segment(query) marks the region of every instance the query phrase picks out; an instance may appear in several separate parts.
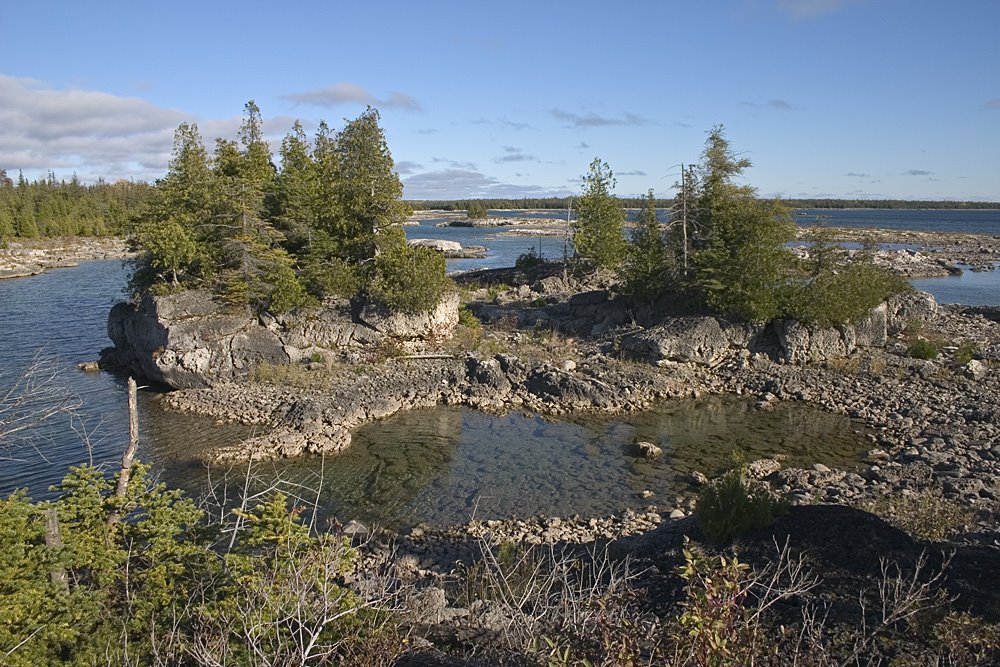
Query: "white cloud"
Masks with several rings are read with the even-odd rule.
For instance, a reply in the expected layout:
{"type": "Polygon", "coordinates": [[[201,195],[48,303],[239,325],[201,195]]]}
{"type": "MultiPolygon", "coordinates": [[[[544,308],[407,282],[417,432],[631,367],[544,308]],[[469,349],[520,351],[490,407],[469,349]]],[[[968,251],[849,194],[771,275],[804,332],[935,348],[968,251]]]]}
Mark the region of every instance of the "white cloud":
{"type": "Polygon", "coordinates": [[[565,196],[572,193],[564,188],[549,188],[533,185],[521,185],[505,183],[494,177],[485,175],[477,171],[462,169],[446,169],[412,176],[404,181],[404,195],[406,199],[439,200],[477,198],[510,198],[540,196],[565,196]]]}
{"type": "Polygon", "coordinates": [[[387,98],[380,99],[357,84],[346,82],[341,82],[327,87],[298,93],[291,93],[280,97],[294,103],[325,107],[330,107],[345,104],[363,104],[382,109],[398,109],[408,111],[421,111],[422,107],[414,98],[404,93],[392,90],[387,98]]]}
{"type": "Polygon", "coordinates": [[[622,117],[616,117],[604,116],[591,112],[584,114],[579,114],[556,108],[551,110],[551,115],[557,119],[568,123],[573,128],[584,128],[614,126],[642,126],[652,124],[651,120],[630,112],[625,112],[622,117]]]}
{"type": "Polygon", "coordinates": [[[69,175],[61,172],[76,171],[82,180],[127,178],[152,179],[162,175],[169,159],[174,128],[188,118],[181,111],[156,106],[142,99],[73,88],[59,90],[35,80],[0,75],[0,167],[13,174],[22,169],[29,178],[37,177],[49,170],[57,171],[59,177],[69,175]]]}

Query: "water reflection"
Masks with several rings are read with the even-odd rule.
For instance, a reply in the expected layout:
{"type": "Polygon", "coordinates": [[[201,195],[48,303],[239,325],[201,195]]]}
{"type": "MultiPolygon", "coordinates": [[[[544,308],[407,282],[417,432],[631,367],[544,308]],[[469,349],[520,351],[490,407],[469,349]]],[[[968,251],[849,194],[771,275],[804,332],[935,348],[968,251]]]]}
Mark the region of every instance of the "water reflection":
{"type": "MultiPolygon", "coordinates": [[[[845,417],[801,405],[784,404],[769,412],[758,411],[736,399],[712,399],[675,403],[650,412],[614,418],[592,416],[552,422],[537,415],[517,412],[495,416],[460,407],[439,407],[410,411],[360,428],[347,452],[325,458],[280,462],[258,466],[256,472],[263,485],[279,479],[311,505],[318,487],[321,515],[346,521],[353,518],[397,528],[424,521],[434,524],[460,523],[472,517],[487,518],[535,515],[604,515],[654,502],[668,508],[679,495],[693,491],[688,475],[695,470],[711,473],[728,462],[735,448],[753,458],[782,455],[792,464],[807,465],[817,462],[844,467],[854,467],[866,444],[857,426],[845,417]],[[654,462],[635,457],[629,446],[637,438],[660,443],[665,454],[654,462]],[[653,491],[653,500],[642,499],[642,491],[653,491]]],[[[165,443],[153,433],[154,458],[166,464],[170,475],[194,494],[204,490],[205,475],[196,461],[197,447],[165,443]]],[[[241,479],[242,469],[215,469],[213,478],[241,479]]]]}

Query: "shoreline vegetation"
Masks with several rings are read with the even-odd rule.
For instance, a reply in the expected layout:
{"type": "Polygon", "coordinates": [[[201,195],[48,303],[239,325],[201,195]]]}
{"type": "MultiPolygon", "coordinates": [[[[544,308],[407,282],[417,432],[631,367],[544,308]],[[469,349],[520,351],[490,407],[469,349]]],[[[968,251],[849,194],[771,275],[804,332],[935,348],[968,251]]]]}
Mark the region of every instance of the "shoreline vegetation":
{"type": "MultiPolygon", "coordinates": [[[[627,411],[677,397],[735,393],[762,411],[782,401],[804,401],[863,422],[872,446],[859,470],[789,468],[779,460],[734,459],[722,469],[692,472],[692,494],[613,517],[550,517],[473,521],[454,527],[415,526],[400,535],[359,524],[317,525],[315,490],[197,501],[155,482],[127,453],[117,476],[85,466],[71,469],[54,500],[34,503],[21,492],[0,501],[0,603],[11,622],[0,624],[0,657],[11,665],[54,664],[567,666],[805,664],[995,664],[1000,655],[1000,532],[1000,308],[939,307],[929,295],[909,291],[899,272],[879,263],[872,238],[848,252],[831,229],[811,229],[800,251],[787,246],[798,234],[788,203],[763,199],[737,180],[750,163],[733,153],[720,126],[711,130],[700,164],[684,172],[678,197],[682,214],[668,227],[659,222],[651,191],[628,238],[611,167],[595,158],[573,203],[573,259],[565,265],[525,253],[513,267],[447,278],[439,251],[407,247],[400,227],[408,215],[374,109],[335,132],[324,126],[311,143],[296,124],[283,143],[279,172],[262,140],[259,109],[249,102],[238,142],[219,141],[210,157],[193,125],[179,127],[170,171],[149,194],[148,207],[129,224],[136,303],[115,305],[108,322],[118,348],[107,350],[104,365],[186,382],[160,399],[163,407],[267,426],[259,437],[217,453],[252,476],[252,460],[312,454],[330,465],[356,425],[416,406],[459,403],[486,410],[627,411]],[[401,321],[417,317],[421,334],[401,321]]],[[[638,462],[664,454],[658,443],[635,442],[638,462]]],[[[481,219],[491,203],[481,200],[465,217],[481,219]]],[[[983,265],[996,261],[996,247],[984,245],[983,265]]]]}

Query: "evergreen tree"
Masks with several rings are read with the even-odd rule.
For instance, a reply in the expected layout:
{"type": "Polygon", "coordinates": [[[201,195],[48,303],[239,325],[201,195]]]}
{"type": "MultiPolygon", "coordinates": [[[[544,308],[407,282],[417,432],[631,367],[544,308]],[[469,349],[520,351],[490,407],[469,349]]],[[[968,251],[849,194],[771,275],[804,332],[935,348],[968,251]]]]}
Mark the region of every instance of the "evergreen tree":
{"type": "Polygon", "coordinates": [[[315,206],[318,196],[317,168],[310,153],[310,146],[301,124],[296,120],[291,132],[283,139],[280,152],[281,170],[276,182],[276,201],[275,224],[285,234],[288,247],[298,249],[307,246],[316,223],[315,206]]]}
{"type": "Polygon", "coordinates": [[[132,279],[133,290],[140,291],[160,281],[165,281],[175,286],[183,279],[209,278],[214,272],[215,239],[217,232],[214,215],[214,176],[209,166],[208,157],[196,125],[184,123],[175,132],[173,149],[167,175],[158,182],[148,207],[133,230],[132,241],[140,253],[135,261],[132,279]]]}
{"type": "Polygon", "coordinates": [[[409,210],[401,200],[403,187],[395,168],[384,134],[379,124],[380,116],[376,109],[370,107],[356,119],[347,123],[338,136],[337,151],[339,158],[339,201],[342,208],[345,236],[354,245],[350,250],[354,260],[361,261],[373,257],[378,251],[377,236],[400,226],[405,220],[409,210]]]}
{"type": "Polygon", "coordinates": [[[750,165],[749,160],[736,158],[720,125],[709,133],[701,163],[696,215],[698,236],[693,263],[692,285],[707,305],[725,314],[752,321],[766,321],[782,315],[786,291],[793,270],[794,258],[784,245],[795,237],[795,226],[789,209],[778,200],[762,201],[757,199],[755,189],[732,182],[750,165]]]}
{"type": "Polygon", "coordinates": [[[635,231],[627,247],[623,269],[626,290],[632,297],[641,302],[652,302],[665,291],[670,280],[671,266],[670,255],[657,214],[656,201],[652,190],[650,189],[640,212],[635,231]]]}
{"type": "Polygon", "coordinates": [[[595,158],[591,164],[589,172],[584,178],[582,195],[577,204],[577,218],[573,226],[573,243],[577,255],[590,262],[598,268],[616,269],[624,257],[626,242],[622,235],[625,215],[621,204],[612,194],[615,183],[612,172],[607,163],[595,158]]]}

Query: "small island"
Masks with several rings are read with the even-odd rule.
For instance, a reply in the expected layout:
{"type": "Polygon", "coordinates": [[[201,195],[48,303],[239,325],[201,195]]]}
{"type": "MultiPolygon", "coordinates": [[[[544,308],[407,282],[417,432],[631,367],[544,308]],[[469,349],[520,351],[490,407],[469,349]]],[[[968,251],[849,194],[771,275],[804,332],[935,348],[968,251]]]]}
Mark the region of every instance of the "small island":
{"type": "MultiPolygon", "coordinates": [[[[940,615],[938,629],[969,626],[988,638],[999,599],[991,582],[1000,565],[992,539],[1000,506],[1000,307],[945,306],[909,286],[907,278],[951,274],[959,265],[992,271],[1000,255],[995,237],[797,227],[786,203],[762,198],[741,179],[751,164],[732,149],[721,126],[710,130],[700,163],[686,170],[677,210],[665,221],[651,190],[629,223],[608,163],[592,161],[569,223],[493,217],[487,223],[569,236],[571,255],[557,262],[527,251],[510,267],[446,275],[445,258],[478,256],[487,249],[403,235],[411,214],[374,108],[335,131],[323,123],[311,141],[297,123],[281,144],[280,170],[263,139],[260,110],[249,102],[237,141],[218,140],[210,157],[194,124],[178,127],[169,173],[154,185],[128,227],[131,298],[111,308],[101,367],[170,388],[156,400],[163,409],[256,426],[254,437],[202,453],[211,470],[234,470],[295,457],[312,457],[331,467],[349,450],[358,427],[417,408],[448,405],[501,414],[517,411],[547,418],[628,413],[698,397],[733,397],[758,414],[796,403],[851,418],[870,446],[856,466],[790,465],[781,457],[734,459],[720,469],[693,470],[673,498],[636,489],[641,506],[609,516],[476,517],[457,526],[412,525],[399,532],[351,520],[317,531],[302,500],[275,493],[212,516],[178,492],[152,483],[144,466],[113,479],[90,467],[73,468],[55,500],[34,504],[21,494],[2,502],[37,556],[33,576],[60,601],[73,590],[93,606],[102,594],[136,614],[130,627],[159,627],[166,609],[178,616],[172,635],[185,652],[241,651],[265,641],[296,646],[298,628],[256,618],[292,604],[337,659],[371,661],[384,650],[394,664],[531,664],[572,664],[570,654],[614,664],[671,664],[672,655],[696,656],[706,641],[725,641],[724,665],[762,658],[755,647],[770,642],[775,661],[823,650],[842,658],[933,650],[941,636],[904,621],[913,613],[940,615]],[[70,551],[54,561],[55,540],[91,545],[98,566],[70,551]],[[727,626],[700,627],[696,618],[718,613],[727,626]],[[129,565],[128,589],[112,574],[129,565]],[[150,600],[129,602],[134,585],[150,600]],[[97,568],[94,581],[68,582],[97,568]],[[817,626],[817,612],[836,610],[817,626]]],[[[635,440],[624,452],[637,467],[670,460],[668,443],[635,440]]],[[[477,225],[489,215],[483,203],[462,213],[415,215],[477,225]]],[[[44,635],[52,651],[85,638],[44,635]]],[[[178,657],[154,642],[141,650],[178,657]]]]}

